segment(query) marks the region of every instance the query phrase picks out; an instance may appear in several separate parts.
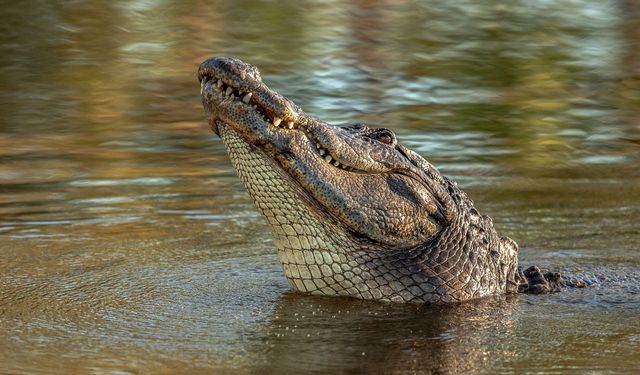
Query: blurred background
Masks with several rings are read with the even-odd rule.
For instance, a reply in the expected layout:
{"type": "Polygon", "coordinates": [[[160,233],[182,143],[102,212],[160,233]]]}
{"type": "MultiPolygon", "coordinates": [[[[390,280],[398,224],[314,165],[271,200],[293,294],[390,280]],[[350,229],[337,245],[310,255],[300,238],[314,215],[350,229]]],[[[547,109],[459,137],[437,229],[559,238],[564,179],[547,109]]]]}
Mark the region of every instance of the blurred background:
{"type": "Polygon", "coordinates": [[[216,370],[228,372],[325,370],[344,371],[391,363],[389,370],[468,371],[549,370],[549,358],[562,369],[632,370],[640,364],[639,290],[636,282],[640,263],[640,2],[631,0],[563,1],[222,1],[0,1],[0,331],[0,372],[110,372],[216,370]],[[291,296],[277,260],[268,227],[258,215],[228,161],[223,145],[207,126],[200,103],[196,69],[205,58],[217,55],[234,56],[259,67],[265,82],[315,116],[334,125],[357,121],[393,129],[401,140],[455,180],[469,193],[481,211],[492,216],[500,233],[518,241],[523,261],[620,283],[541,300],[525,298],[528,304],[503,300],[460,310],[409,311],[390,306],[395,319],[369,324],[372,313],[390,314],[383,306],[291,296]],[[317,318],[304,334],[326,333],[315,341],[291,333],[280,312],[306,307],[313,306],[308,314],[329,310],[341,323],[317,318]],[[497,338],[477,330],[480,321],[489,333],[497,330],[486,318],[493,315],[512,322],[497,338]],[[416,355],[409,360],[393,362],[385,344],[416,355]],[[540,337],[540,327],[552,327],[560,338],[554,343],[540,337]],[[593,327],[569,323],[587,311],[593,327]],[[326,356],[345,355],[345,359],[327,364],[326,356]],[[525,348],[533,342],[543,346],[539,353],[525,348]],[[412,327],[427,327],[431,329],[416,336],[412,327]],[[309,349],[297,368],[299,349],[309,349]],[[450,323],[451,315],[471,324],[450,323]],[[343,315],[350,308],[355,323],[343,315]],[[357,326],[362,334],[344,333],[357,326]],[[387,324],[382,336],[378,324],[387,324]]]}

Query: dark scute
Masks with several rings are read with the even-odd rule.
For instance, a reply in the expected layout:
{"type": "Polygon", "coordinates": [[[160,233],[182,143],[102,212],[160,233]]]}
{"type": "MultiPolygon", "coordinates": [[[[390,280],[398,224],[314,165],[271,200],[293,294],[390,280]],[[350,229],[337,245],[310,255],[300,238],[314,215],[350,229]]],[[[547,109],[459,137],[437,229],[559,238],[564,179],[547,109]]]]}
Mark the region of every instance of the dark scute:
{"type": "Polygon", "coordinates": [[[393,175],[389,175],[386,179],[387,185],[390,191],[396,195],[401,197],[409,201],[417,206],[422,206],[422,201],[416,194],[412,188],[408,185],[406,181],[393,175]]]}

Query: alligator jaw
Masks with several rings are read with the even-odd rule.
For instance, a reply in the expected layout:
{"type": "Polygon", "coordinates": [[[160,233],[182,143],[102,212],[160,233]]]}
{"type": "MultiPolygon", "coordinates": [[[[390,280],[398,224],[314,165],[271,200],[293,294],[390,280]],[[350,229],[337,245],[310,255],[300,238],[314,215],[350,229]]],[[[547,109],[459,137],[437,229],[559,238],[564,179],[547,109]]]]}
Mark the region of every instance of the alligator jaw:
{"type": "MultiPolygon", "coordinates": [[[[287,135],[291,137],[296,137],[296,132],[302,132],[306,137],[311,148],[315,147],[317,154],[328,163],[336,167],[347,170],[355,171],[356,169],[338,160],[337,156],[331,154],[328,147],[324,145],[323,137],[316,135],[319,124],[314,120],[298,114],[291,102],[283,98],[283,104],[280,109],[259,99],[264,96],[276,96],[273,92],[265,91],[269,88],[259,86],[253,89],[244,87],[240,88],[226,83],[224,79],[205,71],[199,77],[201,88],[201,94],[206,108],[212,108],[209,121],[214,132],[219,135],[219,126],[229,125],[233,127],[234,121],[223,116],[224,109],[229,108],[233,114],[243,113],[252,119],[254,123],[263,125],[258,129],[254,128],[254,133],[257,129],[264,136],[268,138],[278,138],[278,135],[287,135]],[[262,92],[264,95],[254,95],[255,92],[262,92]]],[[[239,126],[244,127],[244,123],[239,126]]]]}
{"type": "MultiPolygon", "coordinates": [[[[354,172],[379,172],[391,168],[373,163],[366,164],[360,163],[361,157],[335,145],[351,141],[347,139],[337,139],[334,132],[335,127],[323,123],[307,115],[291,101],[271,90],[262,82],[257,69],[236,59],[217,57],[206,60],[200,67],[197,75],[200,83],[203,105],[208,115],[210,125],[216,134],[220,135],[219,126],[230,126],[248,139],[249,143],[257,145],[261,144],[277,153],[288,152],[290,148],[288,144],[295,138],[297,142],[307,144],[309,149],[331,166],[354,172]],[[247,124],[252,124],[249,130],[247,124]]],[[[342,136],[349,137],[345,132],[342,136]]]]}
{"type": "Polygon", "coordinates": [[[262,83],[258,70],[252,66],[231,58],[213,58],[203,62],[198,71],[198,77],[201,87],[201,93],[205,109],[217,109],[209,119],[215,131],[219,135],[215,122],[216,119],[221,119],[225,122],[230,122],[225,114],[244,113],[253,119],[261,121],[265,127],[272,126],[276,128],[293,130],[299,128],[297,108],[289,101],[275,92],[270,90],[262,83]]]}
{"type": "Polygon", "coordinates": [[[295,104],[267,87],[260,79],[257,69],[238,60],[218,57],[207,60],[200,67],[198,74],[201,86],[203,104],[209,117],[209,122],[218,135],[222,135],[221,127],[228,127],[255,152],[264,154],[273,166],[285,173],[290,184],[298,185],[292,188],[307,196],[303,201],[313,201],[309,209],[321,212],[359,238],[374,239],[376,244],[405,248],[415,247],[434,236],[442,226],[438,221],[443,215],[437,211],[441,208],[429,186],[429,179],[414,178],[421,173],[397,147],[393,133],[387,130],[385,134],[370,130],[366,127],[341,128],[329,125],[307,115],[295,104]],[[360,194],[369,188],[374,194],[360,194]],[[377,195],[388,191],[386,198],[377,195]],[[413,220],[417,215],[422,220],[413,220]],[[383,211],[388,215],[378,215],[383,211]]]}

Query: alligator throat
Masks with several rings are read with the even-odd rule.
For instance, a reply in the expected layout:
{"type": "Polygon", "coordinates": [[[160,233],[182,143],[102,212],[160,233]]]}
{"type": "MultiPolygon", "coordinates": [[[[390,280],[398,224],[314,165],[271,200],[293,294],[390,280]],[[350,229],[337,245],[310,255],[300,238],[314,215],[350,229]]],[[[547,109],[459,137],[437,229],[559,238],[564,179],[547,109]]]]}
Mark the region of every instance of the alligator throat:
{"type": "Polygon", "coordinates": [[[398,302],[445,303],[516,291],[526,280],[518,270],[516,243],[497,234],[489,217],[480,214],[466,194],[422,157],[402,146],[389,129],[373,129],[359,123],[337,128],[305,114],[296,104],[265,86],[256,67],[231,58],[218,57],[206,60],[198,70],[204,108],[212,128],[223,140],[233,165],[258,208],[270,225],[284,272],[293,289],[314,294],[351,296],[356,298],[398,302]]]}

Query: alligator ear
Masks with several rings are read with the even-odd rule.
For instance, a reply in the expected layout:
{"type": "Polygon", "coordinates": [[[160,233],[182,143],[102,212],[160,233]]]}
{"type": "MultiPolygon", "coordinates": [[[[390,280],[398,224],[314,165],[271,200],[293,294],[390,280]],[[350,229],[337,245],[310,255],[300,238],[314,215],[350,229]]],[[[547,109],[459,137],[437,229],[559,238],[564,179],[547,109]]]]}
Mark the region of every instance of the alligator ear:
{"type": "Polygon", "coordinates": [[[445,177],[432,165],[420,155],[413,151],[397,143],[396,150],[402,154],[420,173],[421,180],[429,189],[438,203],[440,218],[447,222],[452,222],[455,218],[456,210],[456,206],[447,189],[448,184],[445,177]]]}

